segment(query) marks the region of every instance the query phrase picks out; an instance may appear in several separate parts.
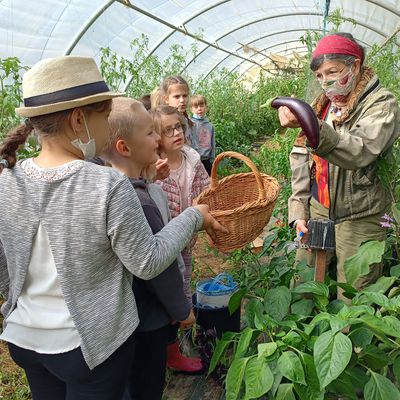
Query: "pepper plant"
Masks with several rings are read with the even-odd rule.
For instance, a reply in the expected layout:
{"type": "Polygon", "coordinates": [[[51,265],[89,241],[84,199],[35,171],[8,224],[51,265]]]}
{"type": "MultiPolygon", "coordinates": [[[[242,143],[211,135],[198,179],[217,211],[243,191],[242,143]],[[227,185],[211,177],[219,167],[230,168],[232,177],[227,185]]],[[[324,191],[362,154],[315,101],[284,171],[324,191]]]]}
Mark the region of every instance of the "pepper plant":
{"type": "Polygon", "coordinates": [[[231,354],[231,362],[226,378],[227,400],[242,399],[288,399],[315,400],[333,398],[357,399],[362,397],[367,400],[400,399],[400,392],[397,387],[400,377],[400,322],[397,317],[400,309],[400,295],[391,295],[398,290],[392,288],[398,277],[382,277],[373,285],[359,293],[349,285],[343,285],[348,296],[353,297],[350,304],[337,300],[330,301],[330,293],[335,290],[337,283],[331,280],[326,284],[312,281],[304,283],[293,289],[281,286],[268,290],[263,298],[252,298],[246,305],[246,319],[248,326],[240,333],[226,333],[217,344],[210,366],[209,372],[213,371],[222,355],[231,354]]]}

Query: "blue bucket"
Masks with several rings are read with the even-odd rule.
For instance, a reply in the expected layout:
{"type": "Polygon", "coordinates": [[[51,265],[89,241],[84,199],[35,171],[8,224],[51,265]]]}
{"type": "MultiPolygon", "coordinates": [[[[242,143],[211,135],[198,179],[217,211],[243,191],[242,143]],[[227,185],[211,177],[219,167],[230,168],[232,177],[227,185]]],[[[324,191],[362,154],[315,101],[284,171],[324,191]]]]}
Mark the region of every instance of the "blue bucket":
{"type": "Polygon", "coordinates": [[[227,307],[232,294],[236,292],[239,288],[238,284],[233,279],[231,275],[226,273],[221,273],[214,278],[203,280],[196,285],[196,303],[199,307],[206,308],[222,308],[227,307]]]}

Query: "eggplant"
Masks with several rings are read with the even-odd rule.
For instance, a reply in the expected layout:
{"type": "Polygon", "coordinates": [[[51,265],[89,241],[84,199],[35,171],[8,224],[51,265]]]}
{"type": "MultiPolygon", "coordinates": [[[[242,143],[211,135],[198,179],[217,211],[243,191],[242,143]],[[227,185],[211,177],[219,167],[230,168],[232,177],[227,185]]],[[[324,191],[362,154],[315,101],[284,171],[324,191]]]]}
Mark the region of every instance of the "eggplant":
{"type": "Polygon", "coordinates": [[[297,120],[299,124],[302,129],[303,133],[307,138],[312,148],[316,149],[319,145],[320,133],[319,122],[312,107],[307,103],[299,99],[291,97],[276,97],[270,99],[260,107],[262,108],[271,107],[277,109],[280,107],[284,106],[288,107],[291,112],[295,115],[297,120]]]}

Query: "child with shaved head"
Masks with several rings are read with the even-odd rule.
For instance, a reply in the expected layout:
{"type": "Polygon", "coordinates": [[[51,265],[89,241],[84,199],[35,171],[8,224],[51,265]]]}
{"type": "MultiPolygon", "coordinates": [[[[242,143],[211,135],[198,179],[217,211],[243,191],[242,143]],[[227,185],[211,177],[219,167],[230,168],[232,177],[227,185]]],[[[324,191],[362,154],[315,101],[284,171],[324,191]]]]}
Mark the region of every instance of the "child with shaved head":
{"type": "MultiPolygon", "coordinates": [[[[133,287],[139,315],[140,323],[136,331],[136,349],[129,383],[124,399],[161,399],[164,385],[169,328],[172,321],[180,321],[182,327],[190,327],[195,321],[194,315],[183,291],[183,279],[175,259],[171,266],[154,279],[146,281],[134,278],[133,287]]],[[[166,222],[166,215],[161,215],[168,212],[168,204],[166,196],[159,185],[146,183],[142,176],[158,159],[158,144],[160,137],[154,130],[152,118],[140,102],[127,98],[119,98],[114,100],[109,120],[111,131],[111,139],[103,154],[104,158],[115,168],[127,176],[138,195],[145,215],[154,234],[161,230],[166,222]]]]}

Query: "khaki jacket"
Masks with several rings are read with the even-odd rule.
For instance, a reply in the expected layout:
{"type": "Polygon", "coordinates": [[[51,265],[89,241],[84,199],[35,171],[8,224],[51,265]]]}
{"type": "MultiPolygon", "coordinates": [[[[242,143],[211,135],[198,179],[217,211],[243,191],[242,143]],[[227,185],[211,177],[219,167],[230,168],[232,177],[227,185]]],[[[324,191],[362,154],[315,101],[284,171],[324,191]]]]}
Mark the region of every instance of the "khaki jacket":
{"type": "MultiPolygon", "coordinates": [[[[334,121],[334,129],[323,121],[320,133],[320,142],[318,148],[314,150],[308,146],[304,136],[299,136],[296,140],[290,156],[290,163],[292,171],[292,195],[289,199],[289,224],[298,219],[309,220],[309,211],[312,158],[313,153],[329,161],[329,170],[330,218],[337,223],[347,220],[352,220],[379,213],[383,213],[389,205],[391,200],[387,192],[383,187],[377,174],[377,160],[379,156],[388,154],[394,142],[400,135],[400,113],[398,103],[393,94],[381,87],[377,77],[371,69],[365,67],[362,72],[362,77],[352,94],[347,108],[343,114],[334,121]]],[[[320,119],[328,101],[323,93],[313,102],[313,108],[320,119]]]]}

